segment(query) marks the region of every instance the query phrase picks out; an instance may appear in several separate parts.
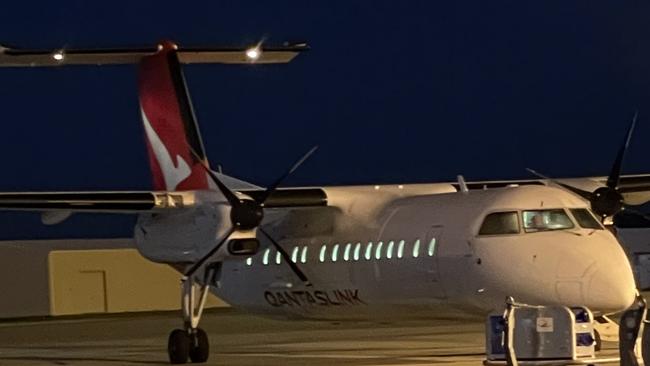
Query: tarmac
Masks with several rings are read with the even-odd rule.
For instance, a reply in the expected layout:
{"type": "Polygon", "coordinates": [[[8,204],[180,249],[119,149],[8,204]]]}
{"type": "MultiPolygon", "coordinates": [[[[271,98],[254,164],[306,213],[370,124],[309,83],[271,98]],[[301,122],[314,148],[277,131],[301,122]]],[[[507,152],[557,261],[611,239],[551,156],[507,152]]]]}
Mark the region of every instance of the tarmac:
{"type": "MultiPolygon", "coordinates": [[[[436,364],[480,366],[484,357],[484,326],[481,322],[448,321],[432,324],[422,321],[412,321],[400,323],[350,323],[274,320],[241,313],[231,309],[215,309],[206,311],[200,325],[210,336],[211,356],[206,365],[428,365],[436,364]]],[[[166,347],[168,333],[181,324],[179,312],[139,313],[64,318],[28,319],[0,322],[0,365],[168,365],[166,347]]],[[[616,355],[616,344],[605,343],[602,356],[616,355]]]]}

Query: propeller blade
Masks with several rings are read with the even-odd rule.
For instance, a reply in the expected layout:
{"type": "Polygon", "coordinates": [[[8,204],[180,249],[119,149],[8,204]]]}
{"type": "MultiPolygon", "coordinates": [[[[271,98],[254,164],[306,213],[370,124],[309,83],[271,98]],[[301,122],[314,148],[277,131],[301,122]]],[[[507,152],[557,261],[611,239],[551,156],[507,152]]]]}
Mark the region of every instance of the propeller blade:
{"type": "Polygon", "coordinates": [[[638,115],[638,111],[635,111],[632,121],[629,127],[625,138],[619,150],[611,171],[606,184],[608,188],[615,189],[618,185],[619,181],[622,167],[623,160],[631,139],[636,123],[638,115]]]}
{"type": "Polygon", "coordinates": [[[215,254],[230,237],[236,230],[233,226],[226,234],[219,243],[212,248],[209,252],[196,262],[184,273],[184,277],[188,278],[189,277],[193,276],[198,269],[211,257],[215,254]]]}
{"type": "Polygon", "coordinates": [[[203,168],[217,186],[221,192],[225,197],[231,206],[236,206],[240,204],[240,199],[226,186],[221,181],[211,169],[206,165],[205,161],[200,158],[196,152],[192,149],[189,149],[193,155],[200,163],[203,168]]]}
{"type": "Polygon", "coordinates": [[[269,240],[284,259],[291,269],[302,282],[308,287],[312,286],[311,282],[308,279],[304,273],[300,269],[291,259],[290,255],[272,238],[273,237],[260,227],[257,229],[264,234],[269,240]]]}
{"type": "Polygon", "coordinates": [[[593,193],[558,181],[542,174],[530,168],[526,168],[527,171],[536,176],[542,179],[547,180],[568,190],[580,196],[587,200],[591,201],[593,197],[593,193]]]}
{"type": "Polygon", "coordinates": [[[294,163],[292,167],[288,170],[281,176],[272,184],[268,187],[264,193],[260,198],[258,202],[263,205],[264,203],[269,197],[280,185],[285,179],[289,176],[317,150],[318,146],[317,145],[312,148],[298,160],[294,163]]]}

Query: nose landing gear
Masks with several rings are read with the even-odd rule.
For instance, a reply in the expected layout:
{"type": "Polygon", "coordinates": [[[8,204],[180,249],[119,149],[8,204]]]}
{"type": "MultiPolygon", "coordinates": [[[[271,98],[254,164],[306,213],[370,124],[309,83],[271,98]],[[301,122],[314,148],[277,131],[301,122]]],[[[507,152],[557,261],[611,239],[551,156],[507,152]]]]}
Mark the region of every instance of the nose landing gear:
{"type": "Polygon", "coordinates": [[[206,332],[198,326],[209,292],[210,285],[214,278],[215,271],[214,267],[210,267],[206,272],[205,278],[201,286],[200,297],[197,302],[196,280],[194,276],[187,277],[183,277],[181,286],[182,290],[182,311],[184,323],[184,329],[176,329],[171,332],[168,339],[168,355],[171,364],[184,364],[188,362],[188,358],[192,363],[204,363],[208,360],[209,354],[209,340],[206,332]]]}

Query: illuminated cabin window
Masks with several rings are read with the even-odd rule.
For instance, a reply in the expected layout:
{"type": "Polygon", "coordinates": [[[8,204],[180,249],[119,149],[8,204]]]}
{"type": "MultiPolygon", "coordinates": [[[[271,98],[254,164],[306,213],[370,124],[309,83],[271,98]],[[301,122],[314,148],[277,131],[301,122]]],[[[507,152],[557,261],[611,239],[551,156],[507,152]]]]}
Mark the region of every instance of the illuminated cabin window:
{"type": "Polygon", "coordinates": [[[365,257],[366,260],[370,260],[372,257],[372,251],[373,243],[371,242],[370,241],[367,245],[364,257],[365,257]]]}
{"type": "Polygon", "coordinates": [[[381,251],[383,246],[383,242],[380,241],[377,245],[375,253],[375,257],[377,260],[381,259],[381,251]]]}
{"type": "Polygon", "coordinates": [[[275,259],[275,263],[279,265],[281,262],[282,257],[280,252],[278,250],[276,253],[275,259]]]}
{"type": "Polygon", "coordinates": [[[418,239],[414,242],[412,254],[414,258],[417,258],[419,256],[420,246],[420,240],[418,239]]]}
{"type": "Polygon", "coordinates": [[[298,257],[299,247],[297,246],[293,248],[292,252],[291,259],[293,263],[297,263],[298,259],[298,257]]]}
{"type": "Polygon", "coordinates": [[[247,266],[251,266],[252,264],[252,257],[248,257],[246,260],[246,264],[247,266]]]}
{"type": "Polygon", "coordinates": [[[350,259],[350,253],[352,245],[351,243],[347,243],[345,247],[344,253],[343,256],[344,261],[349,261],[350,259]]]}
{"type": "Polygon", "coordinates": [[[307,252],[308,248],[309,247],[305,246],[302,248],[301,257],[301,263],[306,263],[307,261],[307,252]]]}
{"type": "Polygon", "coordinates": [[[331,258],[333,262],[336,262],[338,258],[339,244],[335,244],[332,250],[331,258]]]}
{"type": "Polygon", "coordinates": [[[322,245],[321,249],[320,250],[319,256],[319,260],[322,264],[325,260],[325,259],[327,247],[326,245],[322,245]]]}
{"type": "Polygon", "coordinates": [[[428,246],[428,248],[427,252],[429,256],[433,256],[435,254],[436,242],[436,237],[432,238],[428,246]]]}
{"type": "Polygon", "coordinates": [[[358,261],[360,259],[360,255],[361,247],[362,246],[360,242],[358,242],[355,247],[353,256],[354,260],[354,261],[358,261]]]}
{"type": "Polygon", "coordinates": [[[267,265],[269,264],[269,260],[270,250],[271,249],[267,248],[264,253],[263,258],[263,265],[267,265]]]}
{"type": "Polygon", "coordinates": [[[391,241],[388,243],[386,257],[387,259],[391,259],[393,257],[394,241],[391,241]]]}
{"type": "Polygon", "coordinates": [[[398,245],[397,254],[397,258],[403,258],[405,242],[404,240],[401,240],[398,245]]]}

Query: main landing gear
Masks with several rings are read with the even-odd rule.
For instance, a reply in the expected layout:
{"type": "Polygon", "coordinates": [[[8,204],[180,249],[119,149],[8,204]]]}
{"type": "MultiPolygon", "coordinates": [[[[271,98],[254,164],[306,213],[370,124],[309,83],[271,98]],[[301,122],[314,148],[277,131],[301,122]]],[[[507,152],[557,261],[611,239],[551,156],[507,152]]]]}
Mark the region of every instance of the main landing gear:
{"type": "Polygon", "coordinates": [[[210,268],[206,270],[206,275],[200,290],[200,297],[197,304],[197,292],[195,286],[196,280],[194,276],[187,277],[183,277],[182,282],[182,309],[184,324],[183,329],[175,329],[170,333],[168,341],[168,355],[171,364],[183,364],[188,362],[188,358],[193,363],[203,363],[207,361],[209,356],[209,343],[207,333],[198,326],[204,307],[215,272],[215,268],[210,268]]]}

